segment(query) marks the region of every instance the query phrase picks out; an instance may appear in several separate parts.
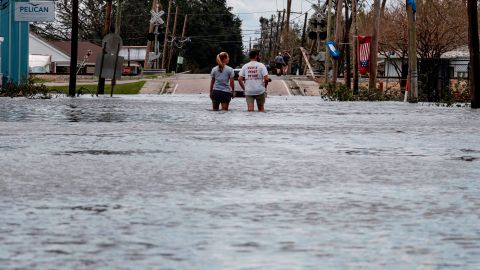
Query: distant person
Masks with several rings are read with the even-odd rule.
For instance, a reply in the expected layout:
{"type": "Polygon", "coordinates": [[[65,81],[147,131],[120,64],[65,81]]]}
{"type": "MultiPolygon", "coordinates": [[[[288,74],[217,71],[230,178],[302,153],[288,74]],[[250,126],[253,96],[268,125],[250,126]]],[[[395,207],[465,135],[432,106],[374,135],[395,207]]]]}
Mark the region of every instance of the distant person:
{"type": "Polygon", "coordinates": [[[258,50],[253,50],[249,52],[249,56],[250,62],[244,65],[240,71],[238,80],[241,87],[245,93],[248,111],[254,111],[254,105],[256,100],[258,111],[263,112],[265,111],[264,106],[267,93],[266,92],[266,87],[269,81],[267,68],[264,64],[260,62],[260,56],[258,50]]]}
{"type": "Polygon", "coordinates": [[[234,69],[227,65],[229,62],[229,55],[225,52],[220,52],[216,58],[217,66],[213,68],[211,72],[210,97],[212,101],[212,107],[214,111],[218,111],[221,103],[221,109],[228,112],[230,100],[235,97],[234,84],[234,69]]]}
{"type": "Polygon", "coordinates": [[[279,76],[282,74],[283,70],[283,68],[285,64],[283,56],[281,52],[280,51],[276,57],[275,57],[276,75],[279,76]]]}
{"type": "Polygon", "coordinates": [[[287,75],[288,71],[289,59],[290,61],[291,55],[286,51],[285,50],[282,56],[284,61],[283,70],[283,75],[287,75]]]}

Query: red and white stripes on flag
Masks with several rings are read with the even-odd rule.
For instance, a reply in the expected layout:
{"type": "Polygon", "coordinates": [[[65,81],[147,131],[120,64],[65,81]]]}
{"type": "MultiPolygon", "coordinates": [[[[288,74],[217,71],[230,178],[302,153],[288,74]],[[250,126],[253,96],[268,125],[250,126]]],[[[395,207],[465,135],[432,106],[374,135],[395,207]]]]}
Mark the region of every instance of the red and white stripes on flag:
{"type": "Polygon", "coordinates": [[[371,39],[373,39],[369,36],[358,36],[359,52],[358,51],[359,72],[360,74],[364,74],[369,73],[370,67],[370,49],[371,39]]]}

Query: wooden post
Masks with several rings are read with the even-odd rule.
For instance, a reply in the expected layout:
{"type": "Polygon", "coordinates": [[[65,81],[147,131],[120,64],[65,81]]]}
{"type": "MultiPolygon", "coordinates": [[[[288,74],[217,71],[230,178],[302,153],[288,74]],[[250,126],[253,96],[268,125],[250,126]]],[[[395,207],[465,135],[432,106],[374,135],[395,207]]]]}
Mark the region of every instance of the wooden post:
{"type": "Polygon", "coordinates": [[[122,8],[122,0],[117,0],[117,9],[115,21],[115,32],[116,34],[120,34],[121,26],[122,8]]]}
{"type": "Polygon", "coordinates": [[[281,46],[283,45],[284,40],[283,35],[285,20],[286,11],[284,8],[283,12],[282,19],[280,26],[280,35],[279,50],[281,50],[281,46]]]}
{"type": "Polygon", "coordinates": [[[287,0],[287,13],[285,29],[285,38],[288,44],[289,34],[290,18],[291,10],[292,0],[287,0]]]}
{"type": "MultiPolygon", "coordinates": [[[[147,43],[147,47],[146,51],[144,67],[146,69],[150,69],[151,67],[150,63],[149,62],[149,54],[152,50],[152,41],[149,40],[147,43]]],[[[157,8],[158,4],[158,0],[153,0],[152,3],[152,11],[158,11],[157,8]]],[[[149,26],[149,33],[151,33],[154,31],[155,27],[154,23],[152,21],[149,26]]]]}
{"type": "Polygon", "coordinates": [[[380,0],[374,0],[374,10],[373,12],[374,16],[373,20],[374,20],[373,26],[371,46],[370,55],[370,63],[369,90],[376,90],[377,71],[378,61],[377,62],[378,56],[378,42],[380,22],[380,10],[381,12],[380,4],[380,0]]]}
{"type": "Polygon", "coordinates": [[[353,39],[353,59],[354,63],[353,88],[353,94],[358,96],[359,92],[359,75],[358,68],[359,70],[358,61],[358,35],[357,14],[357,0],[352,0],[352,7],[353,39]]]}
{"type": "Polygon", "coordinates": [[[477,0],[468,0],[467,5],[468,9],[469,29],[469,39],[470,61],[470,73],[469,73],[471,92],[471,108],[480,108],[480,74],[479,76],[480,68],[480,53],[478,21],[477,0]]]}
{"type": "Polygon", "coordinates": [[[168,42],[169,28],[171,12],[172,0],[169,0],[168,14],[167,17],[166,26],[164,43],[162,55],[162,61],[161,68],[164,69],[165,69],[166,59],[166,57],[168,42]]]}
{"type": "MultiPolygon", "coordinates": [[[[176,34],[177,20],[179,11],[179,7],[177,6],[174,20],[174,24],[172,34],[173,38],[173,42],[175,42],[176,38],[175,36],[176,34]]],[[[169,72],[170,71],[171,61],[173,56],[174,50],[174,44],[172,43],[170,50],[168,61],[167,71],[169,72]]]]}
{"type": "MultiPolygon", "coordinates": [[[[337,0],[336,14],[335,31],[335,36],[334,40],[340,51],[340,43],[342,32],[342,26],[341,28],[342,18],[343,0],[337,0]]],[[[338,71],[338,62],[341,60],[334,60],[333,63],[333,74],[332,83],[335,85],[337,83],[338,71]]]]}
{"type": "Polygon", "coordinates": [[[273,27],[274,17],[272,14],[270,21],[270,27],[269,44],[269,48],[268,57],[271,58],[272,58],[272,52],[275,50],[272,50],[273,42],[272,43],[273,35],[273,27]]]}
{"type": "Polygon", "coordinates": [[[72,21],[71,44],[71,50],[70,65],[69,88],[69,97],[75,97],[76,91],[76,73],[78,53],[78,27],[79,17],[78,19],[79,1],[77,0],[72,0],[72,21]]]}
{"type": "Polygon", "coordinates": [[[345,77],[345,81],[346,85],[349,90],[351,89],[351,73],[350,42],[350,36],[349,32],[351,24],[350,25],[349,17],[349,13],[348,2],[345,2],[345,27],[344,38],[345,58],[346,64],[345,62],[346,70],[344,71],[345,77]]]}
{"type": "Polygon", "coordinates": [[[407,5],[408,28],[408,32],[409,38],[408,37],[409,46],[408,44],[409,66],[408,86],[409,100],[411,102],[418,102],[418,83],[417,62],[416,27],[415,16],[412,5],[407,5]]]}
{"type": "Polygon", "coordinates": [[[279,10],[278,14],[278,18],[277,22],[276,31],[275,44],[274,57],[278,54],[279,48],[279,41],[280,43],[279,34],[279,28],[281,21],[281,13],[279,10]]]}
{"type": "MultiPolygon", "coordinates": [[[[327,40],[330,40],[331,38],[331,27],[332,21],[331,23],[332,17],[331,10],[332,8],[333,0],[327,0],[329,1],[328,5],[327,18],[327,40]]],[[[325,55],[325,83],[328,83],[329,81],[329,75],[328,77],[330,62],[330,55],[328,51],[328,48],[326,48],[325,55]]],[[[319,7],[320,5],[320,0],[319,2],[319,7]]],[[[318,46],[320,45],[319,43],[318,46]]]]}
{"type": "MultiPolygon", "coordinates": [[[[106,4],[105,13],[104,25],[103,32],[103,36],[106,36],[109,32],[110,34],[111,22],[112,4],[112,0],[107,0],[106,4]]],[[[97,95],[102,95],[104,94],[105,84],[105,78],[101,77],[102,71],[100,71],[100,76],[97,88],[97,95]]],[[[106,54],[105,47],[106,46],[102,45],[103,50],[102,51],[103,54],[106,54]]],[[[102,58],[102,63],[101,67],[103,70],[103,64],[104,58],[102,58]]]]}

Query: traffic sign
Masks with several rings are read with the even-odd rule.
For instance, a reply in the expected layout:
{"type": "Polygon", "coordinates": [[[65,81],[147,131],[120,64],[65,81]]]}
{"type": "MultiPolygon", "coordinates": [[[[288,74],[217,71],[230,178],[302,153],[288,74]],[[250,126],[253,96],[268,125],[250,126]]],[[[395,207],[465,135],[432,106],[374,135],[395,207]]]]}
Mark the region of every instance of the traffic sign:
{"type": "Polygon", "coordinates": [[[157,12],[152,10],[151,13],[152,17],[150,21],[150,23],[157,25],[164,24],[164,22],[162,18],[161,18],[164,14],[165,12],[162,10],[157,12]]]}
{"type": "Polygon", "coordinates": [[[122,47],[123,45],[123,41],[119,34],[110,33],[105,36],[102,42],[102,44],[105,44],[105,49],[107,53],[116,54],[118,49],[122,47]]]}

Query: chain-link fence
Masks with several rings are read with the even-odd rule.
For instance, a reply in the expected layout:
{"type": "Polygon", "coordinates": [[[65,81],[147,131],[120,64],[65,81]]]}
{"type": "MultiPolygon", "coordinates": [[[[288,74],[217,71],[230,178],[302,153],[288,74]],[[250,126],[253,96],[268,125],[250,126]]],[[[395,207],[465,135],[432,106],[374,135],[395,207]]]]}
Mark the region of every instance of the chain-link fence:
{"type": "MultiPolygon", "coordinates": [[[[419,101],[433,102],[450,101],[466,102],[470,100],[470,96],[468,79],[469,75],[469,59],[463,59],[418,59],[418,85],[419,101]]],[[[380,84],[384,89],[392,91],[400,91],[403,93],[407,87],[408,64],[394,59],[385,59],[385,61],[379,65],[379,76],[380,84]]]]}

